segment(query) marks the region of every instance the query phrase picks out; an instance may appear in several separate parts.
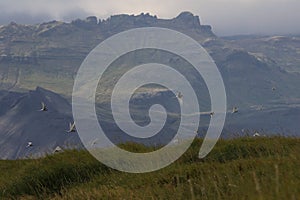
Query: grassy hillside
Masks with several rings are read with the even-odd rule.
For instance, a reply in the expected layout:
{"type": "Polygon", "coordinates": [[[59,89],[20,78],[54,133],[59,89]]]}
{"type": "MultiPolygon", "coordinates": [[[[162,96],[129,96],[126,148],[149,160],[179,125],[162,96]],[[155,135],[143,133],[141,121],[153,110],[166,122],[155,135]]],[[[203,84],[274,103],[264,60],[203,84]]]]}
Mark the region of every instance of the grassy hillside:
{"type": "MultiPolygon", "coordinates": [[[[0,161],[0,187],[1,191],[0,199],[297,199],[300,195],[300,139],[290,138],[272,137],[274,138],[243,138],[223,141],[219,141],[213,151],[203,160],[196,159],[201,140],[195,141],[189,150],[178,160],[167,168],[155,172],[144,174],[131,174],[115,171],[103,165],[97,161],[85,151],[69,151],[49,156],[45,158],[34,160],[0,161]]],[[[145,151],[145,147],[133,144],[124,144],[125,148],[134,151],[145,151]]]]}

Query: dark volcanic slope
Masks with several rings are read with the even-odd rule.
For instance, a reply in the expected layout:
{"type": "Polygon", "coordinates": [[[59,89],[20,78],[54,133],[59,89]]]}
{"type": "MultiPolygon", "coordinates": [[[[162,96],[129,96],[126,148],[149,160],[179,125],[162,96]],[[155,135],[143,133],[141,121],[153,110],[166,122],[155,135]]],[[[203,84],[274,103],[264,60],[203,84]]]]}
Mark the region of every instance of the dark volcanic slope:
{"type": "Polygon", "coordinates": [[[1,106],[0,113],[0,159],[11,159],[22,158],[30,156],[38,156],[45,153],[50,153],[58,146],[71,148],[80,146],[80,141],[77,133],[67,133],[69,124],[72,120],[71,107],[69,103],[62,97],[50,91],[38,87],[36,90],[27,93],[1,92],[0,102],[1,106]],[[49,110],[45,112],[38,111],[41,106],[41,102],[45,102],[49,110]],[[32,147],[26,147],[29,140],[33,143],[32,147]]]}
{"type": "MultiPolygon", "coordinates": [[[[46,153],[52,153],[57,146],[64,148],[81,148],[82,146],[77,133],[67,133],[69,122],[72,122],[71,106],[68,101],[57,94],[39,87],[36,90],[23,93],[0,91],[0,159],[14,159],[41,156],[46,153]],[[45,112],[39,111],[42,102],[46,103],[48,110],[45,112]],[[28,142],[33,142],[33,147],[27,147],[28,142]]],[[[258,131],[263,134],[270,132],[291,135],[297,135],[300,128],[300,124],[294,122],[299,121],[300,112],[299,105],[282,106],[276,105],[263,106],[262,111],[259,105],[241,109],[237,114],[233,114],[228,110],[227,119],[222,137],[234,137],[236,133],[240,134],[253,134],[253,131],[258,131]]],[[[150,97],[145,97],[146,94],[136,95],[132,100],[133,112],[133,118],[142,124],[149,121],[144,118],[149,106],[156,102],[165,102],[166,106],[171,113],[178,111],[178,102],[171,103],[172,97],[169,92],[162,92],[151,93],[150,97]]],[[[164,138],[167,142],[173,137],[172,132],[176,130],[178,125],[176,119],[171,117],[167,122],[167,128],[162,130],[158,139],[154,137],[146,141],[134,140],[128,138],[123,132],[118,129],[112,121],[108,121],[102,124],[107,132],[111,133],[112,141],[116,142],[131,141],[142,142],[148,144],[157,144],[164,138]]],[[[199,131],[199,136],[203,136],[209,121],[208,116],[202,116],[199,131]]],[[[102,114],[103,112],[97,113],[102,114]]]]}

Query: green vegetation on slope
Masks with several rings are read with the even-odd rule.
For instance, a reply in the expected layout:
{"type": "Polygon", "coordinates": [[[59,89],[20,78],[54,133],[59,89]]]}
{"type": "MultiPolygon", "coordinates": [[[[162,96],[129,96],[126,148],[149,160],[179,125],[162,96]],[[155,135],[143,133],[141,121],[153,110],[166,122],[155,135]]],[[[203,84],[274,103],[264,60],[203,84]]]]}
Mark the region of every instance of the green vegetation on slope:
{"type": "MultiPolygon", "coordinates": [[[[274,138],[243,138],[231,140],[223,140],[219,141],[213,151],[203,160],[197,159],[197,154],[202,141],[197,139],[188,151],[178,160],[168,167],[156,172],[141,174],[132,174],[115,171],[101,164],[85,151],[69,151],[40,159],[34,160],[0,161],[0,187],[1,191],[0,199],[130,199],[297,199],[300,195],[300,139],[290,138],[272,137],[274,138]]],[[[132,144],[125,144],[126,149],[136,151],[140,148],[144,153],[145,147],[132,144]]]]}

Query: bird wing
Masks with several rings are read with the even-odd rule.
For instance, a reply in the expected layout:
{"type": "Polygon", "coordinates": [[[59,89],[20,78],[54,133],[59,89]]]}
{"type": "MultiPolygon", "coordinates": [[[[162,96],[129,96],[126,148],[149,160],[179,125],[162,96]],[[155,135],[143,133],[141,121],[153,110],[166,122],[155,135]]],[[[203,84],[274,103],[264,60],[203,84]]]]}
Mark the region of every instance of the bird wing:
{"type": "Polygon", "coordinates": [[[42,110],[44,110],[46,107],[44,102],[41,102],[42,106],[42,110]]]}
{"type": "Polygon", "coordinates": [[[70,122],[70,130],[74,130],[75,128],[75,123],[74,121],[72,125],[70,122]]]}

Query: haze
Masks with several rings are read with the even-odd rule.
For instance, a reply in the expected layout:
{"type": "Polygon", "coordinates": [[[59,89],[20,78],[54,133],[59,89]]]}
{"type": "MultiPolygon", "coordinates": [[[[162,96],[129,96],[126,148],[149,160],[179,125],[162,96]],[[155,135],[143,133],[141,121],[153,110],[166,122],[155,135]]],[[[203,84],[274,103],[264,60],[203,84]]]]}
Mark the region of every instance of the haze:
{"type": "Polygon", "coordinates": [[[296,0],[201,0],[125,0],[115,0],[111,1],[97,0],[79,0],[75,1],[69,0],[54,0],[50,1],[42,0],[24,0],[20,1],[14,0],[0,0],[0,24],[7,24],[12,21],[19,23],[26,24],[38,23],[53,20],[61,20],[68,21],[78,18],[84,18],[91,15],[94,15],[102,19],[106,18],[112,15],[125,13],[130,14],[151,13],[149,14],[156,15],[160,18],[171,18],[176,17],[181,11],[190,11],[201,18],[201,23],[212,25],[214,31],[218,36],[245,34],[267,34],[271,35],[280,34],[300,34],[300,28],[299,24],[300,14],[299,10],[300,6],[300,1],[296,0]]]}

